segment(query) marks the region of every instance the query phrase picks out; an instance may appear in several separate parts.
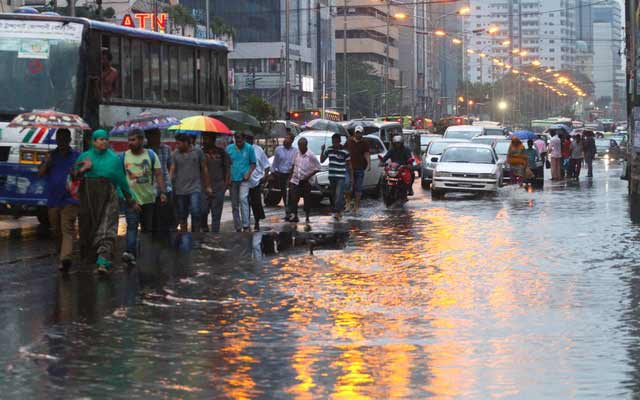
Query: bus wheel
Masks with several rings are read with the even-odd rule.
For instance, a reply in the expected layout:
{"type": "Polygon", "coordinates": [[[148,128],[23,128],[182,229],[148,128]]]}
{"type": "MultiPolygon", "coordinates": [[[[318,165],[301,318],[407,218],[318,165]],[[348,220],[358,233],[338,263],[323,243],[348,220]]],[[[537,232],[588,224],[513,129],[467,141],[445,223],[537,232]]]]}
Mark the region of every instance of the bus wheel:
{"type": "Polygon", "coordinates": [[[44,226],[49,226],[50,223],[48,215],[48,208],[46,207],[40,207],[37,212],[36,216],[38,220],[39,223],[44,226]]]}

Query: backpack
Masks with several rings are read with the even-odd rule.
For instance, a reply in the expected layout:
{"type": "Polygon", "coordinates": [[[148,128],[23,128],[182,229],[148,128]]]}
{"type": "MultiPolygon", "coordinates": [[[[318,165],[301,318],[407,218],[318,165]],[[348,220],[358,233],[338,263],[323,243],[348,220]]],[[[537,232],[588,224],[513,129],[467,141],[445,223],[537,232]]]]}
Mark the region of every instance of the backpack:
{"type": "MultiPolygon", "coordinates": [[[[155,168],[156,156],[155,152],[151,149],[146,149],[149,159],[150,157],[151,163],[151,183],[154,184],[155,174],[154,172],[155,168]]],[[[125,158],[126,152],[122,152],[124,153],[120,153],[120,157],[123,168],[124,169],[126,173],[125,162],[125,158]]]]}

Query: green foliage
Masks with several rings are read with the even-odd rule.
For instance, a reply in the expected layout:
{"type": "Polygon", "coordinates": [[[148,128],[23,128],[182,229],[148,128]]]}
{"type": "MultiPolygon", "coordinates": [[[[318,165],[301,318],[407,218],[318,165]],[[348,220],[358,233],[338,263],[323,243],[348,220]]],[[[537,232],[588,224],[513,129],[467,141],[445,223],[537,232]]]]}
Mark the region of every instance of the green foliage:
{"type": "MultiPolygon", "coordinates": [[[[375,71],[374,67],[365,62],[353,61],[348,60],[347,67],[347,72],[349,88],[348,92],[349,96],[347,102],[349,106],[350,118],[355,118],[375,115],[375,110],[380,108],[382,88],[382,82],[380,77],[374,75],[375,71]]],[[[339,102],[342,102],[344,98],[344,74],[343,61],[339,58],[336,63],[336,71],[337,93],[339,102]]]]}
{"type": "Polygon", "coordinates": [[[227,36],[231,38],[235,38],[236,32],[235,28],[227,23],[221,18],[217,16],[211,18],[210,24],[213,35],[227,36]]]}
{"type": "Polygon", "coordinates": [[[114,17],[116,12],[114,8],[110,7],[107,7],[103,12],[103,14],[104,18],[109,19],[115,18],[114,17]]]}
{"type": "Polygon", "coordinates": [[[262,98],[258,96],[254,95],[250,95],[245,98],[241,100],[239,109],[244,112],[253,116],[264,124],[265,122],[269,122],[277,118],[277,113],[273,106],[262,98]]]}
{"type": "Polygon", "coordinates": [[[195,27],[197,24],[197,22],[188,9],[180,4],[175,5],[170,5],[165,8],[165,11],[168,15],[169,20],[176,26],[180,26],[183,36],[184,34],[186,25],[195,27]]]}

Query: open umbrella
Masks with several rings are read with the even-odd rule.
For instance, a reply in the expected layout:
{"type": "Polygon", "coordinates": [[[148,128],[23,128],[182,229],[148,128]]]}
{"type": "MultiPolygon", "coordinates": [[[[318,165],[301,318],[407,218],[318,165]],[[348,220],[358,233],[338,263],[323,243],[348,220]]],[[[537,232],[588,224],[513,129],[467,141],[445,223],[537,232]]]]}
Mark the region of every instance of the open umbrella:
{"type": "Polygon", "coordinates": [[[9,123],[8,127],[19,128],[60,128],[86,130],[90,130],[90,127],[80,116],[72,114],[64,113],[51,110],[35,110],[31,112],[19,114],[9,123]]]}
{"type": "Polygon", "coordinates": [[[180,124],[180,119],[171,116],[155,114],[148,112],[144,112],[131,119],[117,122],[110,132],[111,135],[123,134],[127,133],[132,129],[140,129],[144,130],[157,129],[164,129],[174,125],[180,124]]]}
{"type": "Polygon", "coordinates": [[[312,130],[318,130],[329,131],[347,136],[348,135],[347,131],[344,126],[334,121],[325,119],[314,119],[305,124],[305,129],[312,130]]]}
{"type": "Polygon", "coordinates": [[[233,110],[229,110],[227,111],[220,111],[210,114],[210,116],[223,122],[230,128],[236,131],[250,130],[255,133],[262,133],[263,129],[259,121],[251,115],[241,111],[233,110]]]}
{"type": "Polygon", "coordinates": [[[535,140],[537,139],[537,135],[533,132],[526,130],[522,130],[514,133],[513,136],[515,136],[522,140],[535,140]]]}
{"type": "Polygon", "coordinates": [[[232,133],[228,127],[222,122],[214,118],[200,115],[185,118],[181,120],[180,124],[169,127],[169,130],[176,131],[180,133],[194,134],[205,133],[216,133],[220,134],[231,135],[232,133]]]}
{"type": "Polygon", "coordinates": [[[349,132],[349,133],[353,133],[357,126],[362,126],[364,131],[363,134],[365,135],[377,132],[379,129],[377,125],[373,121],[367,120],[353,120],[343,125],[349,132]]]}

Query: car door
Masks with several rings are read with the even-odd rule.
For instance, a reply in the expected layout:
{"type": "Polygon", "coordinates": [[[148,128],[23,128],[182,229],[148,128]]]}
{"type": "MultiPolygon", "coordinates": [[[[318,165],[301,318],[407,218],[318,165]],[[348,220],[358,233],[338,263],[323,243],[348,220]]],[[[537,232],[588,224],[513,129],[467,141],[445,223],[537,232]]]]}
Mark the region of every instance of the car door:
{"type": "Polygon", "coordinates": [[[370,154],[370,170],[366,171],[363,185],[365,189],[371,189],[376,187],[379,182],[382,168],[380,165],[379,157],[380,155],[384,156],[383,151],[384,147],[380,139],[371,137],[364,138],[369,148],[370,154]]]}

